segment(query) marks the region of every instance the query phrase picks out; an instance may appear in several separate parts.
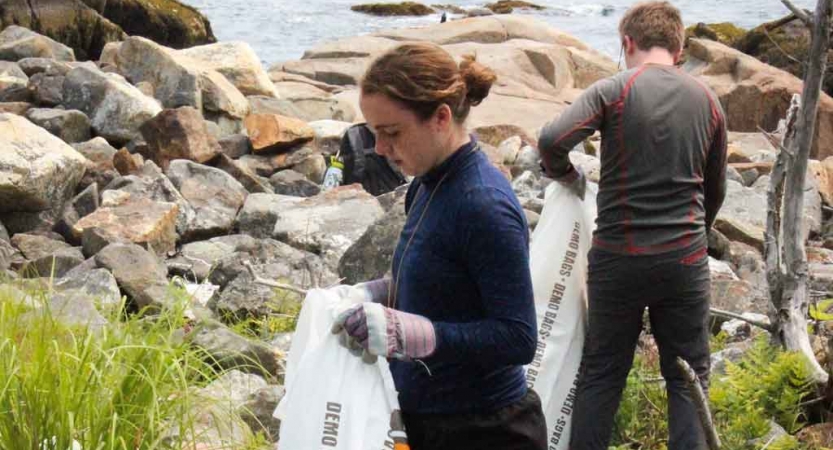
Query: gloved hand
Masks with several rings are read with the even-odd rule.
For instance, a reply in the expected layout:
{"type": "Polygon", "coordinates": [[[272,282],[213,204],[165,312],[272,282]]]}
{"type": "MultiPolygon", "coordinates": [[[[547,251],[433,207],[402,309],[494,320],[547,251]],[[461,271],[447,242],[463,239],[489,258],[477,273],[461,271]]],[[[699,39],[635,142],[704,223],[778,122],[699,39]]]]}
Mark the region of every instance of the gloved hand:
{"type": "Polygon", "coordinates": [[[566,187],[581,200],[584,200],[587,182],[586,178],[582,170],[578,167],[571,165],[569,170],[565,174],[554,179],[566,187]]]}
{"type": "Polygon", "coordinates": [[[341,313],[336,319],[332,327],[332,333],[342,335],[340,342],[357,355],[363,354],[364,360],[370,363],[375,362],[377,356],[406,360],[418,359],[430,356],[436,350],[436,336],[434,327],[430,320],[424,317],[395,310],[376,303],[364,303],[355,306],[341,313]]]}

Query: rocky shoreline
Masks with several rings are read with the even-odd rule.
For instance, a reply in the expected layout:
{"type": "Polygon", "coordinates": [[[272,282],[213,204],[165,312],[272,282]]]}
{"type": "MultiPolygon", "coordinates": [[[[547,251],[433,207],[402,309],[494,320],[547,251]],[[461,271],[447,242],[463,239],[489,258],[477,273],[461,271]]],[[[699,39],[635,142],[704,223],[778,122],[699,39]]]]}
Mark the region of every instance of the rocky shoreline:
{"type": "MultiPolygon", "coordinates": [[[[297,295],[254,283],[255,277],[279,281],[305,289],[345,281],[353,283],[385,275],[404,216],[402,189],[376,198],[356,185],[320,192],[326,158],[337,150],[344,130],[361,119],[356,84],[372,57],[405,41],[424,40],[437,43],[457,57],[473,52],[500,77],[486,101],[474,109],[469,124],[492,161],[511,180],[533,227],[543,206],[543,191],[550,182],[539,170],[534,145],[539,127],[556,116],[590,84],[616,72],[616,63],[574,38],[526,16],[499,15],[458,20],[425,28],[389,30],[322,44],[309,50],[301,60],[283,62],[266,69],[247,43],[221,42],[178,49],[138,36],[123,36],[102,46],[98,60],[77,62],[75,49],[20,26],[7,26],[0,34],[0,268],[4,281],[0,289],[18,291],[22,300],[32,278],[49,289],[52,312],[69,323],[96,327],[108,325],[96,308],[126,295],[132,310],[167,308],[173,302],[168,288],[173,278],[184,279],[193,295],[192,320],[207,325],[189,339],[219,360],[230,361],[229,353],[242,353],[259,362],[271,383],[279,382],[288,341],[286,334],[256,342],[234,333],[230,327],[247,319],[268,317],[277,303],[300,301],[297,295]]],[[[768,175],[777,153],[757,129],[775,130],[793,94],[801,91],[801,80],[717,41],[691,38],[684,69],[714,89],[726,111],[730,129],[729,192],[710,242],[714,307],[761,315],[769,313],[762,249],[768,175]]],[[[823,95],[805,202],[804,221],[813,290],[828,294],[833,288],[833,99],[823,95]]],[[[592,181],[598,181],[598,139],[590,139],[570,155],[592,181]]]]}

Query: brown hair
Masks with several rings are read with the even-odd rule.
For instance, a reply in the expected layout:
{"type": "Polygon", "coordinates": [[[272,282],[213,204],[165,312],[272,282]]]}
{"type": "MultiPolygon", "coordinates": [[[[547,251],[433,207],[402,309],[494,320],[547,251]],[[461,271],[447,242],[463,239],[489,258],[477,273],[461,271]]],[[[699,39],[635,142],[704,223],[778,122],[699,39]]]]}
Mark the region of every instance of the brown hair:
{"type": "Polygon", "coordinates": [[[480,104],[487,96],[496,76],[492,70],[476,62],[474,56],[466,55],[458,65],[450,54],[440,47],[429,43],[410,43],[398,46],[388,51],[372,62],[361,82],[361,89],[364,94],[384,94],[401,103],[411,110],[422,120],[430,118],[442,104],[448,104],[457,123],[465,122],[472,106],[480,104]]]}
{"type": "Polygon", "coordinates": [[[649,50],[653,47],[661,47],[673,54],[678,52],[682,48],[684,37],[684,28],[679,10],[667,1],[651,1],[637,4],[630,8],[621,19],[619,26],[620,37],[629,36],[633,39],[639,49],[644,50],[649,50]]]}

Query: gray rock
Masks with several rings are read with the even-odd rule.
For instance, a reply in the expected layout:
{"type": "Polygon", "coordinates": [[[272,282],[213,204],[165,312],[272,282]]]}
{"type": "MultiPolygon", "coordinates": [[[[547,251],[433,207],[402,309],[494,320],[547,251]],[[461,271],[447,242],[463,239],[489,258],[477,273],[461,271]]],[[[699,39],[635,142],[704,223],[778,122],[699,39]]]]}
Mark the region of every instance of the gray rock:
{"type": "Polygon", "coordinates": [[[90,119],[96,134],[115,144],[122,144],[140,136],[139,127],[162,110],[157,101],[145,95],[118,75],[105,73],[84,67],[77,67],[69,72],[66,76],[63,89],[64,105],[67,109],[77,109],[85,113],[90,119]]]}
{"type": "Polygon", "coordinates": [[[192,242],[183,245],[179,253],[176,257],[169,259],[166,263],[169,273],[183,276],[201,282],[208,278],[218,261],[234,253],[240,244],[240,240],[251,240],[253,245],[254,238],[243,235],[233,235],[214,238],[207,241],[192,242]]]}
{"type": "Polygon", "coordinates": [[[260,389],[248,398],[238,413],[243,420],[250,428],[255,433],[263,432],[268,439],[273,442],[277,442],[279,438],[281,421],[273,416],[273,414],[278,404],[285,395],[285,390],[282,386],[270,385],[260,389]]]}
{"type": "Polygon", "coordinates": [[[264,238],[271,237],[280,212],[290,206],[303,200],[302,198],[283,195],[261,194],[251,194],[247,198],[237,217],[237,229],[242,233],[250,235],[259,238],[264,238]]]}
{"type": "Polygon", "coordinates": [[[73,193],[84,172],[86,162],[85,158],[64,142],[23,118],[12,114],[0,114],[0,212],[36,212],[46,210],[58,211],[73,193]]]}
{"type": "Polygon", "coordinates": [[[14,114],[20,116],[24,116],[26,112],[34,106],[30,103],[26,102],[4,102],[0,101],[0,113],[9,113],[14,114]]]}
{"type": "Polygon", "coordinates": [[[718,259],[725,260],[728,258],[731,243],[727,237],[714,228],[708,231],[708,254],[718,259]]]}
{"type": "Polygon", "coordinates": [[[92,301],[98,307],[107,310],[120,306],[122,296],[116,279],[110,272],[104,269],[93,269],[77,274],[72,277],[64,277],[55,284],[55,288],[57,292],[64,296],[92,301]]]}
{"type": "Polygon", "coordinates": [[[107,246],[115,243],[130,244],[129,240],[115,234],[104,229],[96,227],[91,227],[84,229],[82,236],[82,251],[85,257],[90,258],[94,256],[107,246]]]}
{"type": "Polygon", "coordinates": [[[329,267],[337,269],[339,261],[350,246],[360,238],[369,227],[385,214],[378,201],[359,186],[344,186],[294,204],[279,212],[273,235],[276,239],[286,242],[295,247],[307,250],[322,256],[329,267]]]}
{"type": "Polygon", "coordinates": [[[742,178],[744,186],[751,186],[757,181],[760,176],[760,174],[757,169],[752,168],[752,169],[745,170],[742,172],[740,174],[742,178]]]}
{"type": "Polygon", "coordinates": [[[22,271],[27,278],[38,278],[42,277],[55,278],[61,278],[72,269],[84,262],[84,258],[80,248],[72,247],[56,249],[52,254],[45,255],[32,259],[23,267],[22,271]]]}
{"type": "Polygon", "coordinates": [[[148,146],[148,155],[143,155],[152,160],[164,170],[166,170],[170,161],[177,159],[183,159],[200,163],[204,163],[212,159],[222,151],[215,137],[210,134],[199,111],[191,107],[182,107],[175,109],[166,109],[140,127],[141,133],[148,146]]]}
{"type": "Polygon", "coordinates": [[[166,269],[153,254],[135,244],[120,244],[116,243],[106,247],[95,255],[95,260],[99,267],[109,270],[113,275],[122,291],[131,299],[140,310],[144,308],[157,309],[171,304],[171,299],[168,293],[168,283],[166,277],[166,269]]]}
{"type": "Polygon", "coordinates": [[[219,143],[223,153],[230,158],[236,159],[252,153],[252,145],[249,137],[244,134],[233,134],[219,139],[219,143]]]}
{"type": "Polygon", "coordinates": [[[89,119],[83,112],[76,110],[68,110],[41,108],[34,108],[27,111],[26,116],[29,120],[53,134],[68,143],[74,143],[86,141],[91,138],[91,124],[89,119]]]}
{"type": "Polygon", "coordinates": [[[213,321],[206,321],[198,324],[191,338],[192,344],[206,352],[211,362],[225,369],[236,369],[246,373],[251,373],[271,378],[276,378],[284,372],[284,361],[266,344],[247,339],[237,334],[219,322],[213,321]]]}
{"type": "Polygon", "coordinates": [[[2,223],[0,223],[0,241],[10,242],[10,237],[7,230],[6,229],[2,223]]]}
{"type": "Polygon", "coordinates": [[[19,250],[12,246],[10,242],[4,240],[0,240],[0,276],[2,276],[2,272],[11,269],[15,270],[23,266],[26,262],[19,250]]]}
{"type": "Polygon", "coordinates": [[[537,225],[540,220],[540,215],[532,211],[528,210],[524,210],[524,212],[530,231],[534,231],[537,225]]]}
{"type": "Polygon", "coordinates": [[[376,197],[385,211],[388,212],[406,195],[409,188],[411,184],[407,184],[400,186],[390,192],[380,195],[376,197]]]}
{"type": "Polygon", "coordinates": [[[259,58],[247,43],[239,42],[222,42],[192,47],[177,51],[177,55],[184,56],[199,63],[201,67],[219,72],[226,78],[244,95],[263,95],[273,97],[278,97],[276,89],[263,67],[259,58]]]}
{"type": "Polygon", "coordinates": [[[114,157],[118,151],[103,138],[97,137],[85,142],[72,144],[77,151],[87,158],[86,170],[84,176],[79,183],[79,188],[86,188],[92,184],[96,184],[100,192],[119,175],[114,166],[114,157]]]}
{"type": "Polygon", "coordinates": [[[512,168],[512,175],[520,174],[526,171],[530,171],[541,176],[542,172],[540,165],[540,156],[538,151],[536,148],[527,145],[521,148],[518,153],[517,157],[512,168]]]}
{"type": "Polygon", "coordinates": [[[2,221],[10,234],[23,233],[36,233],[41,234],[49,232],[54,228],[58,212],[50,210],[35,212],[20,212],[0,213],[0,221],[2,221]]]}
{"type": "Polygon", "coordinates": [[[768,298],[764,296],[748,282],[743,280],[719,279],[713,279],[711,285],[711,306],[718,309],[739,313],[745,312],[749,312],[761,314],[767,314],[771,306],[768,298]]]}
{"type": "Polygon", "coordinates": [[[512,180],[512,186],[513,190],[519,198],[535,198],[539,197],[542,191],[540,180],[540,177],[535,172],[527,170],[512,180]]]}
{"type": "Polygon", "coordinates": [[[284,170],[274,174],[269,180],[273,188],[275,193],[282,195],[301,197],[311,197],[321,193],[321,186],[309,180],[302,174],[293,170],[284,170]]]}
{"type": "Polygon", "coordinates": [[[487,8],[482,8],[479,7],[475,8],[471,8],[466,11],[466,17],[479,17],[495,15],[493,11],[487,8]]]}
{"type": "Polygon", "coordinates": [[[514,136],[503,141],[498,148],[498,153],[501,157],[500,163],[506,165],[513,165],[517,159],[518,155],[523,147],[523,139],[519,136],[514,136]]]}
{"type": "Polygon", "coordinates": [[[322,183],[327,167],[326,161],[323,155],[319,154],[313,154],[311,155],[292,167],[292,169],[304,175],[309,180],[316,183],[322,183]]]}
{"type": "Polygon", "coordinates": [[[16,61],[29,57],[40,57],[63,61],[75,61],[74,53],[72,49],[45,36],[41,35],[21,26],[12,25],[5,28],[0,35],[0,60],[16,61]]]}
{"type": "Polygon", "coordinates": [[[27,76],[32,77],[33,75],[49,71],[49,72],[62,75],[66,75],[72,68],[69,64],[49,58],[35,57],[28,57],[20,60],[16,63],[27,76]]]}
{"type": "Polygon", "coordinates": [[[72,233],[72,229],[79,220],[83,217],[93,213],[99,206],[99,193],[97,184],[92,184],[83,191],[74,197],[64,208],[56,229],[66,239],[71,240],[75,238],[72,233]]]}
{"type": "Polygon", "coordinates": [[[271,194],[275,193],[273,188],[267,180],[257,175],[250,170],[248,166],[239,163],[235,160],[230,158],[224,154],[220,154],[212,163],[217,168],[227,173],[240,183],[249,193],[264,193],[271,194]]]}
{"type": "Polygon", "coordinates": [[[238,212],[245,202],[248,193],[244,187],[229,174],[219,169],[198,164],[185,160],[173,160],[167,171],[167,176],[195,211],[195,216],[186,229],[183,239],[190,240],[213,237],[222,234],[226,234],[232,230],[238,212]]]}
{"type": "Polygon", "coordinates": [[[754,448],[765,447],[769,443],[775,442],[780,438],[788,436],[789,434],[784,428],[773,420],[769,420],[769,430],[766,435],[759,438],[753,439],[747,442],[746,445],[754,448]]]}
{"type": "Polygon", "coordinates": [[[356,117],[355,109],[348,101],[330,96],[319,97],[315,96],[284,98],[280,99],[262,96],[247,96],[253,114],[278,114],[283,116],[292,117],[308,122],[323,120],[333,120],[353,123],[356,117]]]}
{"type": "Polygon", "coordinates": [[[733,167],[728,166],[726,170],[726,176],[727,180],[730,180],[738,183],[742,185],[745,185],[743,177],[738,170],[733,167]]]}
{"type": "Polygon", "coordinates": [[[368,228],[365,232],[344,254],[339,263],[339,276],[344,278],[347,285],[382,278],[390,271],[394,252],[407,217],[405,211],[405,199],[403,195],[383,216],[368,228]]]}
{"type": "Polygon", "coordinates": [[[268,387],[266,380],[259,375],[249,374],[234,369],[225,373],[205,387],[200,390],[202,396],[213,399],[222,404],[229,409],[238,410],[245,405],[248,400],[260,390],[268,387]]]}
{"type": "Polygon", "coordinates": [[[63,86],[65,79],[65,75],[56,73],[51,73],[49,71],[40,73],[31,76],[28,83],[28,88],[31,93],[33,101],[39,105],[53,107],[63,103],[63,86]]]}
{"type": "Polygon", "coordinates": [[[34,260],[54,254],[56,251],[72,247],[64,241],[49,238],[45,236],[33,234],[17,233],[11,239],[11,244],[20,250],[23,256],[28,260],[34,260]]]}
{"type": "Polygon", "coordinates": [[[727,376],[726,370],[727,362],[738,363],[744,356],[750,348],[750,344],[747,342],[739,342],[741,343],[732,344],[723,350],[711,354],[710,363],[712,376],[717,377],[727,376]]]}
{"type": "Polygon", "coordinates": [[[284,309],[284,305],[297,304],[303,299],[296,293],[271,287],[256,283],[252,275],[247,272],[243,272],[233,279],[222,291],[216,303],[213,308],[219,316],[232,321],[239,321],[248,318],[264,318],[284,309]]]}
{"type": "MultiPolygon", "coordinates": [[[[293,248],[284,243],[269,239],[252,240],[243,238],[243,236],[230,236],[216,239],[230,239],[224,242],[235,246],[234,252],[212,262],[213,268],[210,272],[209,278],[211,282],[224,288],[239,276],[243,274],[251,274],[245,265],[250,264],[255,274],[261,278],[283,282],[302,288],[309,288],[317,286],[327,286],[333,284],[337,279],[334,273],[324,266],[321,258],[308,252],[293,248]]],[[[219,304],[222,309],[235,310],[235,306],[231,304],[219,304]]]]}
{"type": "Polygon", "coordinates": [[[14,62],[4,61],[0,61],[0,80],[21,80],[25,82],[28,81],[28,75],[22,70],[18,64],[14,62]]]}

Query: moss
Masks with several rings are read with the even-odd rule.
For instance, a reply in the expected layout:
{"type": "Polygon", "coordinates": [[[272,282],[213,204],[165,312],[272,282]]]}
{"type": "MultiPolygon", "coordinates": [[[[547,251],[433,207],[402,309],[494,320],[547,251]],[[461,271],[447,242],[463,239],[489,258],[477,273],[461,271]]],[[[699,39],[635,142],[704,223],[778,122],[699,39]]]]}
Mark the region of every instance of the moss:
{"type": "Polygon", "coordinates": [[[731,47],[746,34],[746,30],[728,22],[709,24],[701,23],[686,28],[686,39],[693,37],[698,38],[704,38],[720,42],[731,47]]]}
{"type": "Polygon", "coordinates": [[[379,16],[421,16],[433,14],[435,11],[431,8],[423,4],[414,2],[402,2],[400,3],[375,3],[355,5],[351,7],[351,11],[364,13],[379,16]]]}
{"type": "Polygon", "coordinates": [[[183,48],[216,42],[216,38],[213,34],[209,21],[198,11],[194,8],[174,0],[109,0],[103,16],[120,26],[127,34],[143,36],[163,45],[174,48],[183,48]]]}
{"type": "Polygon", "coordinates": [[[514,8],[523,9],[543,10],[545,7],[525,1],[519,0],[499,0],[495,3],[486,4],[486,7],[497,14],[507,14],[513,12],[514,8]]]}

